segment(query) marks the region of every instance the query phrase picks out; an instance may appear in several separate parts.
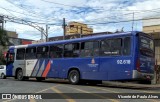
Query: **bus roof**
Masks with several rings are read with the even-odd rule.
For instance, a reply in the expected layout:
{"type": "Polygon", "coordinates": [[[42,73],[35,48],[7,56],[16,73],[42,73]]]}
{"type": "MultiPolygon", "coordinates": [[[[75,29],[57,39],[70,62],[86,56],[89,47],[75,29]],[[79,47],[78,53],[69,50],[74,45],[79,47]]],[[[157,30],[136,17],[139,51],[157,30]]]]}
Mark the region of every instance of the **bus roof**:
{"type": "Polygon", "coordinates": [[[28,47],[41,46],[46,46],[54,44],[66,44],[71,42],[76,43],[77,42],[81,42],[90,40],[103,39],[105,37],[117,37],[129,35],[135,35],[139,32],[137,31],[132,31],[134,32],[129,32],[117,33],[111,34],[99,35],[91,36],[80,38],[73,39],[63,40],[56,41],[48,42],[37,44],[22,45],[14,46],[9,47],[12,48],[24,48],[28,47]]]}

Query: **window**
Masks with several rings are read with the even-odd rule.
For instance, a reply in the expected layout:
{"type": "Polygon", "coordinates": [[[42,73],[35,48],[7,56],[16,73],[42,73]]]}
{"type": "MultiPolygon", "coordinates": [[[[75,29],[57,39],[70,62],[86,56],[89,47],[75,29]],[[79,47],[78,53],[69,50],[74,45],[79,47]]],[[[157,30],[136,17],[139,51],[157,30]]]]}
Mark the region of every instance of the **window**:
{"type": "Polygon", "coordinates": [[[50,46],[50,58],[61,58],[63,53],[63,45],[57,45],[53,46],[50,46]]]}
{"type": "Polygon", "coordinates": [[[74,43],[72,44],[66,44],[64,47],[64,57],[79,57],[80,49],[79,51],[80,44],[78,43],[74,43]]]}
{"type": "Polygon", "coordinates": [[[26,54],[25,58],[28,59],[36,59],[36,48],[27,48],[26,50],[26,54]]]}
{"type": "Polygon", "coordinates": [[[48,51],[48,46],[45,46],[41,47],[37,47],[37,58],[48,58],[48,54],[49,56],[48,51]]]}
{"type": "Polygon", "coordinates": [[[99,54],[99,42],[95,41],[90,41],[92,42],[82,42],[81,45],[81,57],[85,57],[98,56],[99,54]]]}
{"type": "Polygon", "coordinates": [[[17,49],[16,59],[19,60],[24,60],[25,50],[26,49],[17,49]]]}
{"type": "Polygon", "coordinates": [[[125,39],[124,37],[124,43],[123,41],[124,45],[123,50],[123,55],[130,55],[131,47],[131,38],[130,37],[126,37],[125,39]]]}
{"type": "Polygon", "coordinates": [[[103,56],[116,55],[121,55],[122,40],[123,39],[118,38],[119,39],[106,39],[102,41],[101,42],[101,48],[100,55],[103,56]]]}
{"type": "Polygon", "coordinates": [[[4,66],[0,66],[0,69],[4,69],[4,66]]]}

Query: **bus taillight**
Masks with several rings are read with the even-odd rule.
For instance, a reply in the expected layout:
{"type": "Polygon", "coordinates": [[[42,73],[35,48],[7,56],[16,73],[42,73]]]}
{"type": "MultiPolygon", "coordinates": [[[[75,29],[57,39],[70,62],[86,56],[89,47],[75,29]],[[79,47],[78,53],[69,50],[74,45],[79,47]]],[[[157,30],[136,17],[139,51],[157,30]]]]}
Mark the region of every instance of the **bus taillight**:
{"type": "Polygon", "coordinates": [[[138,59],[136,63],[137,72],[138,70],[140,73],[140,60],[138,59]]]}

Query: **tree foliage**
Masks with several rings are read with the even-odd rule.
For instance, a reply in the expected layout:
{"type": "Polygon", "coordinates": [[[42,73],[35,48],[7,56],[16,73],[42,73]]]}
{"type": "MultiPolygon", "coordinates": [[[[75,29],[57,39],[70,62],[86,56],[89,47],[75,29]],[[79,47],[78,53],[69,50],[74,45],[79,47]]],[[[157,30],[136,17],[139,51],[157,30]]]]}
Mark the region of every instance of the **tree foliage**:
{"type": "Polygon", "coordinates": [[[2,29],[0,29],[0,44],[4,47],[6,47],[8,45],[9,41],[9,39],[6,31],[2,29]]]}
{"type": "Polygon", "coordinates": [[[0,65],[5,65],[6,63],[3,52],[1,50],[0,52],[0,65]]]}

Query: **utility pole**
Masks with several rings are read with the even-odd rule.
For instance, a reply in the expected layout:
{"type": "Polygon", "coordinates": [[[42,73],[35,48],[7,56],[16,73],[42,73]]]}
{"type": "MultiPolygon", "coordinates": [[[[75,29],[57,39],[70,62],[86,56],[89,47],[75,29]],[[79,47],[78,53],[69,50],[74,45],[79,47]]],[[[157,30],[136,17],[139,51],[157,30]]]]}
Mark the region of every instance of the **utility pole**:
{"type": "Polygon", "coordinates": [[[65,18],[63,18],[63,40],[65,40],[66,33],[66,29],[65,18]]]}
{"type": "Polygon", "coordinates": [[[48,42],[48,30],[49,28],[47,23],[46,28],[46,42],[48,42]]]}
{"type": "Polygon", "coordinates": [[[0,17],[1,29],[4,29],[4,18],[5,17],[1,16],[0,17]]]}
{"type": "Polygon", "coordinates": [[[83,30],[81,25],[81,29],[80,38],[82,37],[82,32],[83,34],[82,30],[83,30]]]}
{"type": "Polygon", "coordinates": [[[134,13],[133,11],[133,16],[132,27],[132,32],[134,28],[134,13]]]}
{"type": "Polygon", "coordinates": [[[42,27],[41,29],[41,40],[43,40],[43,39],[44,31],[43,33],[44,29],[42,27]]]}

